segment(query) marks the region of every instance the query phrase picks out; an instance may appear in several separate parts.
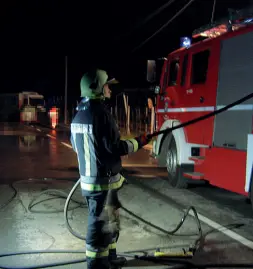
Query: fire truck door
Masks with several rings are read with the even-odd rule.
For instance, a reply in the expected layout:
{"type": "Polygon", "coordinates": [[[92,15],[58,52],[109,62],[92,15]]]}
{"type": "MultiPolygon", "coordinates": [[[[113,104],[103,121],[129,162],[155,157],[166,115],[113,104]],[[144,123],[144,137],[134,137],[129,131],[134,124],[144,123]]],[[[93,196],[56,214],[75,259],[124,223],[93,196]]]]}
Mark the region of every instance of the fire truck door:
{"type": "Polygon", "coordinates": [[[164,103],[164,111],[173,113],[172,115],[171,113],[171,118],[176,117],[174,113],[172,112],[176,112],[173,108],[180,106],[180,99],[178,95],[179,73],[179,68],[180,60],[178,56],[177,55],[170,59],[169,59],[166,67],[167,72],[165,73],[164,82],[164,87],[166,94],[163,99],[164,103]]]}
{"type": "MultiPolygon", "coordinates": [[[[182,88],[182,91],[184,91],[186,110],[190,118],[194,118],[202,116],[205,114],[209,113],[213,110],[213,106],[211,109],[211,103],[209,89],[212,83],[212,79],[210,75],[209,68],[211,64],[210,58],[211,52],[209,47],[202,47],[201,50],[193,49],[189,55],[189,65],[190,65],[186,87],[182,88]]],[[[194,143],[199,143],[208,144],[209,141],[205,141],[207,134],[211,132],[210,125],[207,119],[206,121],[199,122],[192,126],[188,126],[189,133],[195,134],[189,139],[194,143]],[[195,129],[198,129],[198,132],[196,133],[195,129]]]]}
{"type": "MultiPolygon", "coordinates": [[[[218,109],[235,101],[253,92],[253,32],[244,34],[235,36],[235,37],[222,41],[221,48],[221,53],[219,71],[219,76],[217,92],[217,107],[218,109]]],[[[226,112],[222,113],[215,118],[214,135],[214,145],[220,147],[228,147],[243,150],[247,150],[247,135],[252,133],[253,101],[252,98],[244,103],[233,108],[226,112]]]]}

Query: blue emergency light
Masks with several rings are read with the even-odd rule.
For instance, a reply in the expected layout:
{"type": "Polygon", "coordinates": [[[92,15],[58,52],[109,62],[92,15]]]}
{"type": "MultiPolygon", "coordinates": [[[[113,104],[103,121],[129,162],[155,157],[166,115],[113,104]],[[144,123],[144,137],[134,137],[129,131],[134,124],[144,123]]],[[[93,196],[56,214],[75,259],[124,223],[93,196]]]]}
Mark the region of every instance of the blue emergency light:
{"type": "Polygon", "coordinates": [[[191,38],[187,37],[182,37],[180,40],[180,47],[183,48],[181,47],[186,47],[187,48],[191,46],[191,38]]]}
{"type": "Polygon", "coordinates": [[[253,18],[249,18],[251,19],[247,19],[243,22],[246,23],[252,23],[253,22],[253,18]]]}

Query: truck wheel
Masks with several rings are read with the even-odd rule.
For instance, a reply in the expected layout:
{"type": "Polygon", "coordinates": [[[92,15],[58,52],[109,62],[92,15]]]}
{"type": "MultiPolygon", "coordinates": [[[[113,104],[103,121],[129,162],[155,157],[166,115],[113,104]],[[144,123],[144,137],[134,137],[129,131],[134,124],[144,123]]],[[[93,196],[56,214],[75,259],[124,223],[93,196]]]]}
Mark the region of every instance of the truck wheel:
{"type": "Polygon", "coordinates": [[[158,158],[158,163],[166,167],[168,174],[168,179],[171,186],[175,188],[187,188],[188,186],[187,180],[183,177],[183,170],[179,164],[178,163],[178,153],[177,149],[176,142],[173,135],[169,135],[167,136],[166,136],[162,144],[162,146],[160,154],[158,158]]]}

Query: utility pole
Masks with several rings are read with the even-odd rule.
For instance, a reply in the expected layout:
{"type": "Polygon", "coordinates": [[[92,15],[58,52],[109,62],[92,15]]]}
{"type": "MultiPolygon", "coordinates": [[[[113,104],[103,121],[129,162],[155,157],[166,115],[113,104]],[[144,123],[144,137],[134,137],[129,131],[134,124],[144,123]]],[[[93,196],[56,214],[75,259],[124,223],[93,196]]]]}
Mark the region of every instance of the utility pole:
{"type": "Polygon", "coordinates": [[[68,90],[68,56],[65,56],[65,95],[64,102],[65,100],[64,111],[64,124],[67,124],[67,106],[68,90]]]}

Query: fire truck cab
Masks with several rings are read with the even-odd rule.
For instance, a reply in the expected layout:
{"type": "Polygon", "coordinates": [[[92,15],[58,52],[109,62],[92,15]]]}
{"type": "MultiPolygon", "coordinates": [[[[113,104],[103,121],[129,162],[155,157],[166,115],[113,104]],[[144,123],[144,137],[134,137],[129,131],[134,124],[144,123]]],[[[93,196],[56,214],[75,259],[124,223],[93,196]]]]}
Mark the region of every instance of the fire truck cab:
{"type": "MultiPolygon", "coordinates": [[[[172,127],[207,114],[225,106],[253,92],[253,19],[249,18],[244,19],[240,17],[229,23],[220,22],[210,28],[201,29],[201,31],[195,31],[193,38],[200,36],[206,36],[204,40],[170,53],[164,62],[160,79],[160,84],[155,89],[157,95],[156,102],[156,129],[161,130],[172,127]]],[[[198,180],[204,180],[215,186],[240,194],[248,196],[253,200],[253,100],[251,99],[220,114],[180,129],[175,130],[167,135],[159,135],[153,145],[153,156],[157,158],[159,165],[167,168],[170,184],[176,188],[186,188],[188,184],[198,180]]]]}

